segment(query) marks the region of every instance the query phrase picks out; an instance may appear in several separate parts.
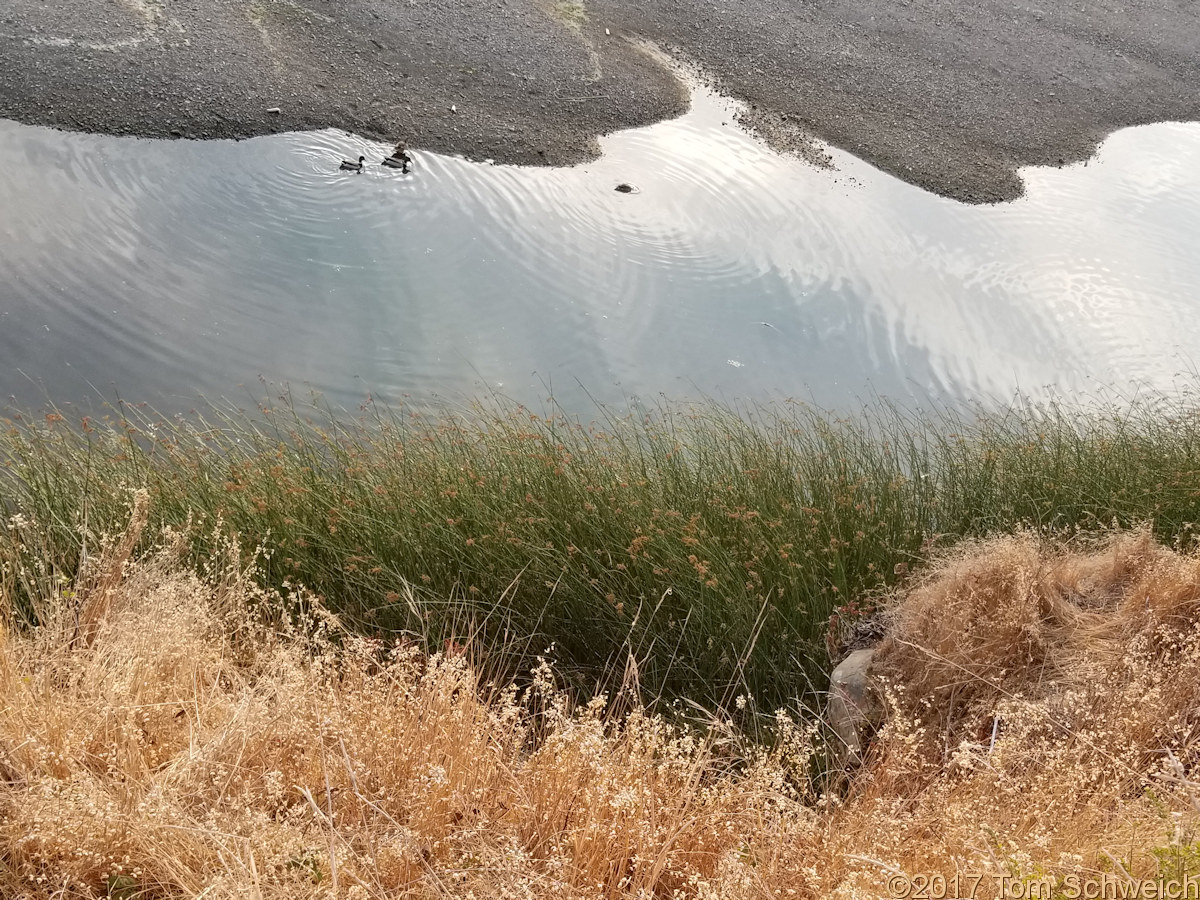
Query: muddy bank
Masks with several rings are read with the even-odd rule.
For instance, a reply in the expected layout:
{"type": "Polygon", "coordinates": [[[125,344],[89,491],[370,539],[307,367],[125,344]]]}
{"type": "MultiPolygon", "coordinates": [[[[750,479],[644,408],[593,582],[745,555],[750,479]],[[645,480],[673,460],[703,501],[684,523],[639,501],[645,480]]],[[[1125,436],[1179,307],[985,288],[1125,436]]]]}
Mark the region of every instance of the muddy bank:
{"type": "Polygon", "coordinates": [[[503,0],[482,4],[459,0],[248,0],[10,0],[0,18],[0,117],[76,129],[157,136],[228,137],[333,126],[388,140],[404,137],[417,147],[519,163],[572,163],[594,154],[596,135],[678,114],[686,100],[671,73],[638,49],[631,38],[646,37],[682,53],[714,74],[722,89],[755,105],[755,122],[785,145],[800,146],[811,132],[927,189],[975,203],[1013,198],[1021,192],[1017,166],[1078,161],[1113,129],[1162,119],[1200,119],[1200,13],[1191,2],[1015,5],[989,1],[968,5],[942,0],[887,2],[741,0],[734,4],[656,0],[503,0]]]}

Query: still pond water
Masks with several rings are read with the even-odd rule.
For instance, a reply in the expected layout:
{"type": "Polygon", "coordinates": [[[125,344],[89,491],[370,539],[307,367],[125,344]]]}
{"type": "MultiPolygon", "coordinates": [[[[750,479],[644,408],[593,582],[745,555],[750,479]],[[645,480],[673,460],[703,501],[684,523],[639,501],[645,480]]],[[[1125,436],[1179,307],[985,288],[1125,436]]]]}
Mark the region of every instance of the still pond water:
{"type": "Polygon", "coordinates": [[[836,150],[833,171],[775,154],[736,126],[731,103],[700,89],[687,116],[605,138],[600,160],[568,170],[495,166],[418,152],[411,176],[373,165],[388,149],[333,130],[229,142],[152,141],[63,133],[0,121],[0,395],[22,405],[84,403],[118,395],[179,411],[207,398],[261,396],[260,378],[322,393],[335,406],[354,407],[369,394],[391,403],[404,397],[457,399],[493,392],[530,404],[552,394],[571,412],[636,398],[713,396],[730,401],[796,397],[846,409],[875,394],[920,403],[1139,388],[1168,391],[1189,379],[1200,347],[1200,124],[1160,124],[1116,133],[1087,165],[1025,172],[1027,196],[996,207],[970,207],[927,194],[836,150]],[[363,154],[370,160],[362,176],[338,171],[338,161],[363,154]]]}

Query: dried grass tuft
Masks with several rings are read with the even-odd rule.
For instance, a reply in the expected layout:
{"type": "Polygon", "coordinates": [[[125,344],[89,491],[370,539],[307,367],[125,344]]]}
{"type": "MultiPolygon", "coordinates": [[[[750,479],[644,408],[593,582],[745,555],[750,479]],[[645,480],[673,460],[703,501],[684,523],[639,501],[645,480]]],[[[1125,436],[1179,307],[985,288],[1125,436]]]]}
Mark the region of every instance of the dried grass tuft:
{"type": "Polygon", "coordinates": [[[1200,755],[1200,559],[1168,550],[1141,532],[1067,547],[1025,534],[964,546],[922,577],[892,605],[892,628],[879,657],[890,714],[846,796],[822,796],[805,777],[817,747],[812,726],[779,715],[777,745],[769,750],[732,738],[722,726],[689,730],[637,709],[620,714],[602,698],[576,707],[544,662],[522,688],[485,682],[459,649],[429,657],[405,642],[386,644],[351,634],[310,594],[265,594],[229,549],[201,576],[187,570],[170,550],[130,563],[117,541],[97,576],[78,597],[41,598],[42,609],[59,611],[32,632],[6,632],[0,651],[0,895],[16,897],[325,897],[630,898],[887,897],[896,873],[981,873],[972,896],[999,897],[1004,881],[1108,877],[1180,879],[1200,861],[1195,767],[1200,755]],[[77,609],[88,609],[89,641],[76,641],[77,609]]]}
{"type": "Polygon", "coordinates": [[[961,545],[921,578],[892,608],[891,632],[879,651],[877,669],[885,684],[889,715],[868,765],[844,810],[842,841],[849,851],[870,845],[872,858],[893,858],[909,871],[983,871],[1019,882],[1049,878],[1059,886],[1107,877],[1177,879],[1200,871],[1194,779],[1200,753],[1200,557],[1169,550],[1143,530],[1065,544],[1029,533],[961,545]],[[860,830],[874,817],[889,823],[884,837],[860,830]]]}
{"type": "Polygon", "coordinates": [[[407,642],[387,644],[351,635],[312,596],[270,597],[253,586],[246,573],[226,566],[207,580],[183,570],[169,553],[124,565],[120,581],[98,578],[80,607],[92,611],[88,641],[78,641],[73,602],[32,634],[7,634],[0,650],[0,749],[5,784],[0,789],[0,895],[36,897],[145,896],[266,897],[613,897],[682,894],[717,898],[761,893],[763,877],[791,853],[791,837],[808,833],[812,819],[787,781],[781,752],[759,754],[737,766],[711,749],[712,737],[674,727],[641,711],[611,716],[603,699],[575,709],[544,663],[524,689],[481,683],[461,652],[427,657],[407,642]]]}

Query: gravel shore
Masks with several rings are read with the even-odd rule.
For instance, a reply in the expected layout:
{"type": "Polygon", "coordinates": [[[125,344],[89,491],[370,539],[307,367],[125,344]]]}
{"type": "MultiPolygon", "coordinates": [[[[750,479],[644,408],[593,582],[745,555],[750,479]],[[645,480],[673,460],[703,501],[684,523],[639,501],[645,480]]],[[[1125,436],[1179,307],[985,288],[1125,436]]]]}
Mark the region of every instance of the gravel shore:
{"type": "Polygon", "coordinates": [[[1200,119],[1200,8],[1190,0],[1028,5],[995,2],[796,0],[638,0],[491,0],[55,0],[7,0],[0,23],[0,118],[105,133],[194,138],[238,137],[334,126],[384,140],[407,139],[414,147],[515,163],[571,164],[595,155],[597,135],[678,115],[686,105],[686,93],[669,70],[638,47],[638,38],[650,39],[710,72],[721,89],[752,104],[756,126],[783,146],[814,134],[922,187],[972,203],[1012,199],[1022,191],[1017,166],[1078,161],[1115,128],[1155,121],[1200,119]]]}

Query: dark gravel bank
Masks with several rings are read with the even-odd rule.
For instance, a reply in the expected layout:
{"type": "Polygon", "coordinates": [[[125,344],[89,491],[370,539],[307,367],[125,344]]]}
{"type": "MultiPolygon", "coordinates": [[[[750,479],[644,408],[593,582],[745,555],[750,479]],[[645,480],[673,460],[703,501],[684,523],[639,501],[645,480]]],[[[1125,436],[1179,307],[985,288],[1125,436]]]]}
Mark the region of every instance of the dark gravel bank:
{"type": "Polygon", "coordinates": [[[0,117],[76,129],[155,136],[229,137],[333,126],[389,140],[405,137],[416,147],[513,162],[574,163],[594,153],[594,136],[622,127],[645,124],[680,112],[686,98],[671,74],[627,39],[641,36],[672,48],[712,72],[724,90],[759,106],[756,123],[785,144],[791,131],[811,132],[916,184],[966,201],[983,202],[1016,197],[1021,189],[1016,166],[1078,161],[1115,128],[1154,121],[1200,118],[1200,6],[1189,0],[1023,4],[945,0],[687,0],[490,0],[5,0],[0,18],[0,117]]]}

